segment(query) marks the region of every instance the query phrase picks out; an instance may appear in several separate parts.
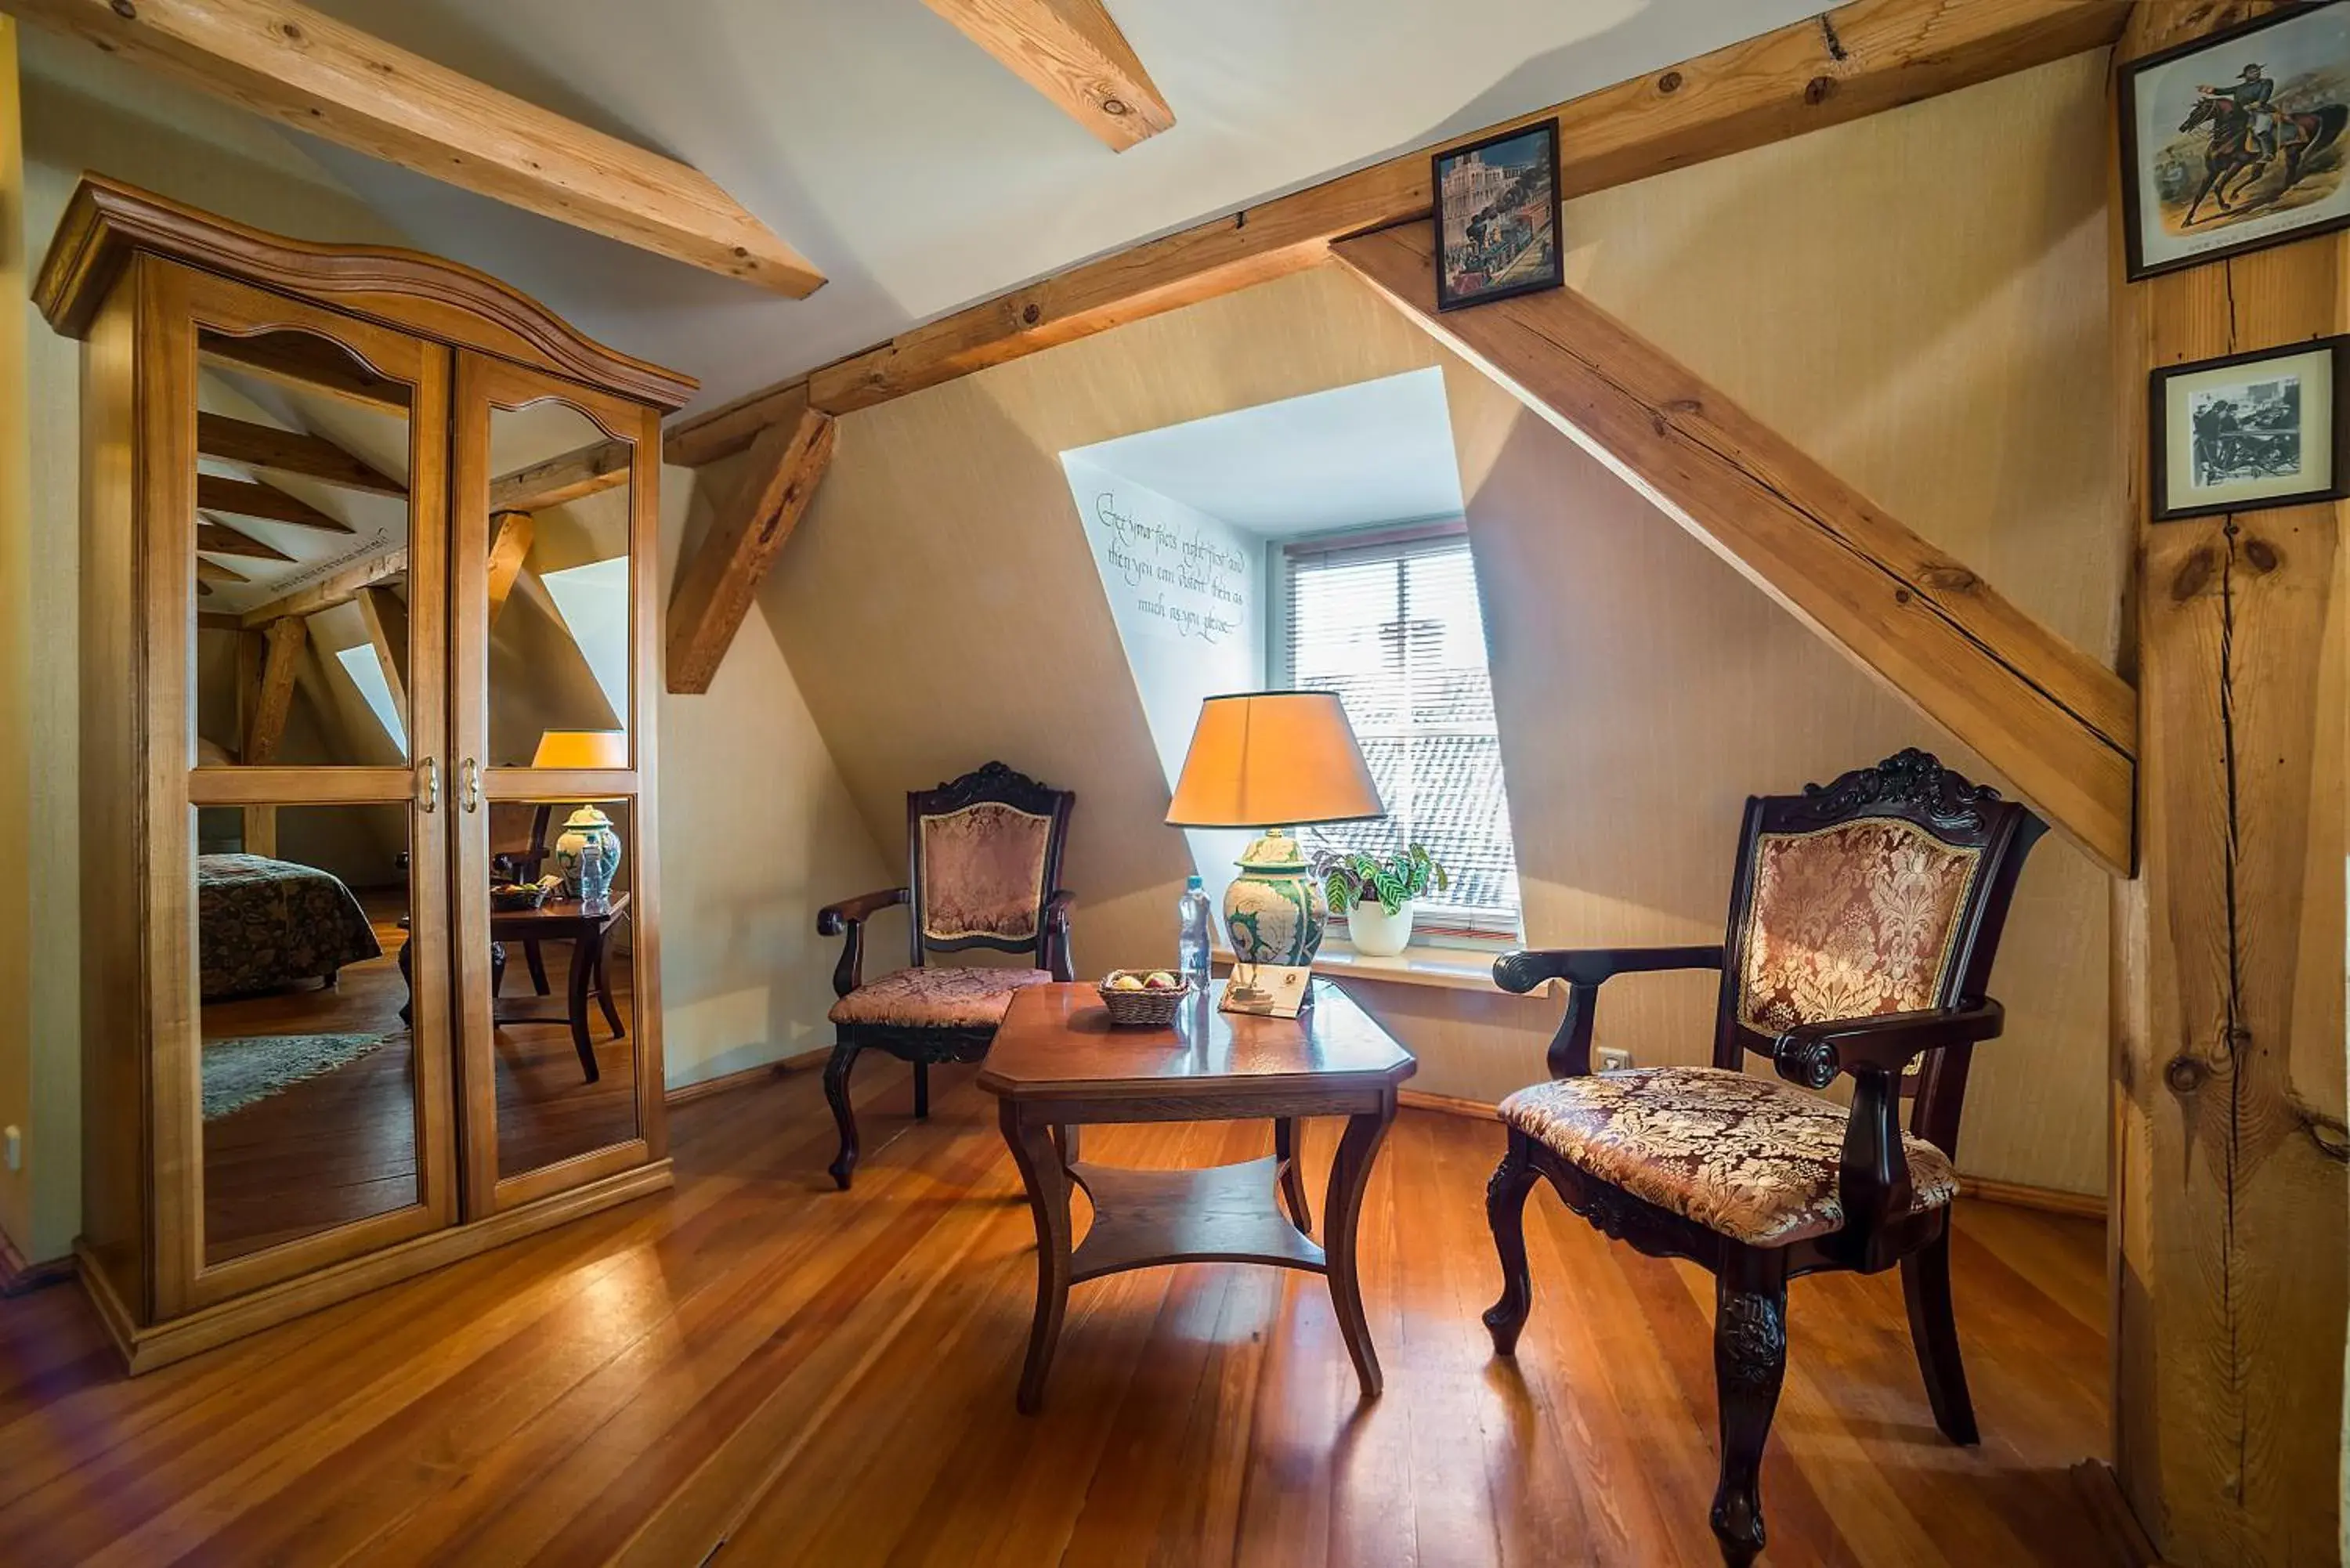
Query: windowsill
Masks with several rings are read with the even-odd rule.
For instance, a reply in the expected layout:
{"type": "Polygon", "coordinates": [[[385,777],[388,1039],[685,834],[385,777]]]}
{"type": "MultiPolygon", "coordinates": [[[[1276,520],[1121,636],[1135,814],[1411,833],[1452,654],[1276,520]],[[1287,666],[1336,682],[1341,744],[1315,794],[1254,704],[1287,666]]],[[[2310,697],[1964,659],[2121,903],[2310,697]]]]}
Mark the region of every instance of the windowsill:
{"type": "MultiPolygon", "coordinates": [[[[1502,994],[1492,977],[1492,961],[1505,948],[1485,952],[1463,948],[1413,946],[1396,958],[1359,954],[1345,945],[1326,942],[1312,962],[1313,973],[1335,980],[1394,983],[1502,994]]],[[[1219,966],[1229,967],[1230,955],[1220,951],[1215,958],[1219,966]]]]}

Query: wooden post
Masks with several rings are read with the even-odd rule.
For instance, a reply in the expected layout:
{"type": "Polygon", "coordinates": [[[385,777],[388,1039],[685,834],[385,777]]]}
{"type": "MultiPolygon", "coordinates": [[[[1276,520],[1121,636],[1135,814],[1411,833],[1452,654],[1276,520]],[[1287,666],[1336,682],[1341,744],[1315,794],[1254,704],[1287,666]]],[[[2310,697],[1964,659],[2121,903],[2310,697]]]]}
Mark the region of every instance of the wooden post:
{"type": "MultiPolygon", "coordinates": [[[[298,666],[307,640],[307,624],[299,616],[287,616],[269,624],[240,759],[247,766],[265,766],[273,761],[286,722],[298,666]]],[[[244,808],[244,846],[246,853],[273,857],[276,850],[276,807],[265,805],[244,808]]]]}
{"type": "MultiPolygon", "coordinates": [[[[2350,331],[2350,235],[2321,235],[2129,284],[2116,227],[2113,313],[2127,514],[2136,532],[2140,875],[2116,886],[2114,960],[2115,1079],[2109,1244],[2114,1254],[2115,1460],[2125,1495],[2168,1563],[2245,1567],[2335,1561],[2349,1193],[2344,1170],[2344,640],[2338,596],[2341,534],[2350,505],[2321,504],[2154,524],[2147,517],[2148,372],[2154,368],[2350,331]]],[[[2194,7],[2140,0],[2115,55],[2124,62],[2267,10],[2241,0],[2194,7]]]]}

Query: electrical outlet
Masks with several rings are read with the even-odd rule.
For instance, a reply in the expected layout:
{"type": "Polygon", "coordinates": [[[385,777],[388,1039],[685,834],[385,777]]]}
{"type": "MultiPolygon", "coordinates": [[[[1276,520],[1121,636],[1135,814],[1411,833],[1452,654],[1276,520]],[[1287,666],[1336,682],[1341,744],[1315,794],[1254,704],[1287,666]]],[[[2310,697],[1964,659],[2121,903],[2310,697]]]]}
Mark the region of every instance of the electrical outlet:
{"type": "Polygon", "coordinates": [[[11,1171],[20,1171],[22,1168],[22,1136],[19,1127],[10,1125],[0,1130],[0,1158],[4,1158],[6,1168],[11,1171]]]}
{"type": "Polygon", "coordinates": [[[1598,1070],[1603,1072],[1617,1071],[1630,1068],[1632,1062],[1628,1050],[1619,1047],[1599,1047],[1596,1052],[1598,1070]]]}

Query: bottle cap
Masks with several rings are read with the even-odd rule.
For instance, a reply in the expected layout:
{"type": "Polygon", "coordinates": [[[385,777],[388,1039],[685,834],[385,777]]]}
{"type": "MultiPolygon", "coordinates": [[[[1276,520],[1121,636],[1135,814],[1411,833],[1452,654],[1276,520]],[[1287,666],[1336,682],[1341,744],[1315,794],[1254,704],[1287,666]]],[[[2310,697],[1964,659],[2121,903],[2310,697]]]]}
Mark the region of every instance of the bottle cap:
{"type": "Polygon", "coordinates": [[[1196,873],[1187,877],[1187,888],[1201,888],[1203,885],[1201,877],[1196,873]]]}

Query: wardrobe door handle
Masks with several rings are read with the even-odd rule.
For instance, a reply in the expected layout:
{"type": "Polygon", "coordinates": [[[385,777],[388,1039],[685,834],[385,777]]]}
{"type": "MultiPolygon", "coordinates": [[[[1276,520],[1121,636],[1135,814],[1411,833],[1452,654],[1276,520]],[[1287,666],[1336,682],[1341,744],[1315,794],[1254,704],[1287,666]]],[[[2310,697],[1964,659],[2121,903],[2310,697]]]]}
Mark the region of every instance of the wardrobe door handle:
{"type": "Polygon", "coordinates": [[[440,779],[436,758],[427,757],[419,765],[421,779],[421,808],[426,815],[436,811],[440,789],[440,779]]]}
{"type": "Polygon", "coordinates": [[[467,756],[461,764],[462,784],[462,803],[464,810],[470,814],[479,809],[482,799],[481,770],[475,759],[467,756]]]}

